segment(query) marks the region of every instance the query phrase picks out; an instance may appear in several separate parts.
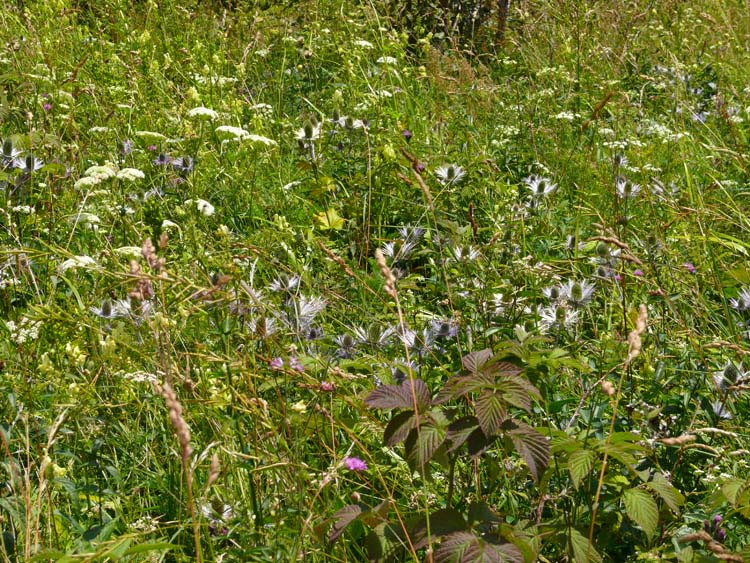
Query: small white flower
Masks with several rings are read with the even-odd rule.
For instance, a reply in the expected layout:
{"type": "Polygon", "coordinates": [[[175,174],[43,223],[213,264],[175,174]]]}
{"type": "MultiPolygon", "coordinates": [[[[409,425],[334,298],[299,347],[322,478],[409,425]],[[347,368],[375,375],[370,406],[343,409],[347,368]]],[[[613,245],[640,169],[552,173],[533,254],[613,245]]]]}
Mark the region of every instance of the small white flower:
{"type": "Polygon", "coordinates": [[[149,131],[136,131],[135,136],[142,138],[147,142],[154,142],[166,140],[167,137],[161,133],[149,131]]]}
{"type": "Polygon", "coordinates": [[[440,167],[435,171],[435,175],[442,184],[446,186],[458,183],[462,180],[465,175],[465,171],[458,165],[450,164],[452,165],[445,165],[440,167]]]}
{"type": "Polygon", "coordinates": [[[265,103],[257,103],[249,108],[256,112],[267,116],[273,113],[273,107],[269,104],[265,103]]]}
{"type": "Polygon", "coordinates": [[[216,128],[215,132],[220,136],[226,139],[235,140],[242,140],[246,139],[250,137],[250,133],[244,129],[239,127],[231,126],[227,125],[223,125],[216,128]]]}
{"type": "Polygon", "coordinates": [[[391,56],[383,56],[379,58],[375,61],[379,64],[386,65],[395,65],[399,62],[398,61],[397,59],[391,56]]]}
{"type": "Polygon", "coordinates": [[[364,40],[356,40],[352,42],[354,45],[368,50],[374,48],[374,46],[371,42],[364,40]]]}
{"type": "Polygon", "coordinates": [[[210,120],[216,120],[219,116],[217,112],[212,109],[205,107],[200,106],[192,109],[186,114],[190,117],[206,118],[210,120]]]}
{"type": "Polygon", "coordinates": [[[89,167],[84,173],[84,176],[98,179],[100,181],[114,177],[116,174],[115,170],[109,166],[105,165],[100,166],[98,165],[89,167]]]}
{"type": "Polygon", "coordinates": [[[133,258],[139,258],[141,255],[141,247],[133,246],[125,246],[114,249],[115,254],[126,257],[133,258]]]}
{"type": "MultiPolygon", "coordinates": [[[[170,220],[166,219],[164,219],[161,226],[163,230],[167,230],[168,231],[174,229],[180,230],[180,228],[178,224],[170,220]]],[[[193,201],[189,200],[185,204],[192,203],[192,202],[193,201]]]]}
{"type": "Polygon", "coordinates": [[[93,187],[101,182],[101,178],[90,176],[85,176],[77,180],[74,184],[74,189],[81,189],[93,187]]]}
{"type": "Polygon", "coordinates": [[[252,142],[264,144],[268,146],[273,146],[277,145],[276,141],[260,135],[254,134],[250,134],[244,138],[252,142]]]}
{"type": "Polygon", "coordinates": [[[26,205],[23,205],[19,206],[15,206],[10,210],[16,213],[18,213],[26,215],[31,215],[35,213],[35,209],[33,207],[26,205]]]}
{"type": "Polygon", "coordinates": [[[215,209],[213,205],[207,201],[202,199],[197,199],[195,202],[197,208],[199,212],[208,217],[214,214],[215,209]]]}
{"type": "Polygon", "coordinates": [[[98,216],[91,213],[84,212],[80,212],[77,214],[69,217],[70,222],[80,224],[88,227],[92,229],[92,230],[96,230],[101,222],[101,220],[98,216]]]}
{"type": "Polygon", "coordinates": [[[107,127],[101,126],[94,126],[89,129],[88,132],[92,134],[102,133],[106,133],[110,131],[111,129],[107,127]]]}
{"type": "Polygon", "coordinates": [[[125,180],[133,182],[137,180],[144,179],[146,175],[141,170],[134,168],[122,168],[117,174],[117,179],[125,180]]]}
{"type": "Polygon", "coordinates": [[[95,268],[98,266],[95,260],[88,256],[75,256],[68,259],[59,264],[58,269],[59,273],[63,273],[70,269],[76,269],[81,268],[90,269],[95,268]]]}

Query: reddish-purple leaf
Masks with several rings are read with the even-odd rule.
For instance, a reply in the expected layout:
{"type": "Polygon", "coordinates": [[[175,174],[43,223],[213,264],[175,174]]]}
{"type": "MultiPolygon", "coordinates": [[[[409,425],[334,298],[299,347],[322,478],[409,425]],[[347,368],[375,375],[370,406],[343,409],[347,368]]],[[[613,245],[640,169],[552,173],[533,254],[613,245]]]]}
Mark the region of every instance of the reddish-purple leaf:
{"type": "Polygon", "coordinates": [[[418,428],[414,428],[409,434],[405,442],[405,448],[406,458],[413,470],[423,472],[425,468],[439,447],[444,443],[447,430],[445,427],[435,425],[428,423],[422,423],[418,428]]]}
{"type": "Polygon", "coordinates": [[[502,395],[490,389],[481,392],[477,398],[474,405],[475,411],[479,425],[486,436],[492,436],[496,434],[506,415],[505,404],[502,395]]]}
{"type": "Polygon", "coordinates": [[[430,391],[422,380],[416,379],[414,380],[406,380],[400,386],[392,385],[382,385],[373,390],[365,399],[365,404],[372,408],[384,409],[407,408],[422,410],[429,406],[431,402],[430,391]]]}
{"type": "Polygon", "coordinates": [[[453,452],[464,444],[471,434],[473,432],[478,429],[478,422],[475,416],[467,416],[459,419],[450,424],[446,436],[446,440],[449,444],[448,451],[453,452]]]}
{"type": "Polygon", "coordinates": [[[503,424],[503,430],[510,438],[513,443],[514,447],[518,453],[526,463],[535,481],[538,483],[541,476],[547,468],[550,457],[550,448],[549,439],[534,429],[522,422],[511,419],[507,419],[503,424]]]}
{"type": "Polygon", "coordinates": [[[360,505],[347,505],[335,513],[333,517],[334,523],[328,538],[329,542],[333,543],[342,535],[347,526],[360,517],[365,512],[369,510],[368,506],[360,505]]]}
{"type": "Polygon", "coordinates": [[[472,373],[478,373],[491,357],[492,357],[493,353],[491,349],[487,348],[479,351],[470,352],[461,359],[464,369],[472,373]]]}
{"type": "Polygon", "coordinates": [[[410,431],[415,427],[416,419],[412,410],[407,410],[396,414],[392,417],[384,432],[384,443],[388,446],[392,446],[406,439],[410,431]]]}

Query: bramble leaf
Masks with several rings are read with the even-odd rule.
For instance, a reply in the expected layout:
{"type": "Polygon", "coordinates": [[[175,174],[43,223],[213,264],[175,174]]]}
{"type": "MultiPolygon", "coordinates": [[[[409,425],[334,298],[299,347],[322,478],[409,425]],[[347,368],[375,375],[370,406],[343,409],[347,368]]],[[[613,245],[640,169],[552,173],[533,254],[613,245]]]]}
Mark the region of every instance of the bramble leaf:
{"type": "Polygon", "coordinates": [[[536,483],[547,468],[550,457],[550,448],[549,439],[523,422],[517,421],[513,419],[506,419],[503,424],[503,430],[509,437],[518,453],[526,463],[536,483]]]}
{"type": "Polygon", "coordinates": [[[657,494],[673,512],[679,512],[679,506],[683,504],[685,499],[681,492],[676,488],[660,473],[655,473],[653,480],[646,482],[646,486],[657,494]]]}
{"type": "Polygon", "coordinates": [[[490,389],[482,392],[477,398],[474,406],[477,419],[482,430],[486,436],[492,436],[496,434],[506,416],[505,403],[501,395],[490,389]]]}
{"type": "Polygon", "coordinates": [[[578,488],[583,480],[590,472],[593,466],[596,456],[595,452],[588,450],[579,450],[570,454],[568,458],[568,468],[575,488],[578,488]]]}
{"type": "Polygon", "coordinates": [[[658,506],[652,496],[641,488],[632,488],[627,490],[623,494],[623,500],[627,514],[635,523],[639,525],[650,538],[656,533],[658,522],[658,506]]]}
{"type": "Polygon", "coordinates": [[[573,553],[573,558],[576,563],[602,563],[602,558],[601,556],[587,538],[577,530],[571,527],[570,532],[570,543],[573,553]]]}
{"type": "Polygon", "coordinates": [[[417,379],[404,381],[400,386],[394,385],[381,385],[375,389],[363,400],[368,407],[382,409],[409,408],[413,409],[416,406],[419,411],[431,405],[431,399],[429,390],[423,380],[417,379]]]}
{"type": "Polygon", "coordinates": [[[410,431],[415,427],[416,419],[412,410],[407,410],[393,415],[384,432],[384,444],[388,446],[392,446],[406,439],[410,431]]]}

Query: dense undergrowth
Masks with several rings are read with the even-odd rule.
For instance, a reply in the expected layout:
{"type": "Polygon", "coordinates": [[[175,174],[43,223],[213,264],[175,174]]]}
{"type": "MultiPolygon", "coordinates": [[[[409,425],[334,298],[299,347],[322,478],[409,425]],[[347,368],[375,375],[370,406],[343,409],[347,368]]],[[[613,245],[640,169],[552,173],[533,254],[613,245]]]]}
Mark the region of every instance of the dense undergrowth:
{"type": "Polygon", "coordinates": [[[500,35],[469,46],[450,24],[429,29],[430,18],[390,19],[394,5],[331,1],[206,6],[198,3],[53,0],[0,7],[0,327],[2,458],[0,509],[3,561],[625,561],[741,561],[750,556],[750,412],[748,408],[750,313],[748,176],[750,13],[741,1],[588,3],[545,0],[512,3],[500,35]]]}

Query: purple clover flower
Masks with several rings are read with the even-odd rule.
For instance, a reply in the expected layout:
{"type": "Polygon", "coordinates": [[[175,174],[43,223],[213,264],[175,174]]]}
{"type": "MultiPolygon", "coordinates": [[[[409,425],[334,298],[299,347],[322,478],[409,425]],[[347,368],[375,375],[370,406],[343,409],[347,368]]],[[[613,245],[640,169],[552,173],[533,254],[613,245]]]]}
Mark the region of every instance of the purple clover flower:
{"type": "Polygon", "coordinates": [[[284,363],[283,359],[280,357],[274,357],[269,363],[270,368],[273,370],[279,370],[283,369],[284,363]]]}
{"type": "Polygon", "coordinates": [[[697,270],[695,266],[690,262],[686,262],[681,265],[690,273],[695,274],[697,270]]]}

